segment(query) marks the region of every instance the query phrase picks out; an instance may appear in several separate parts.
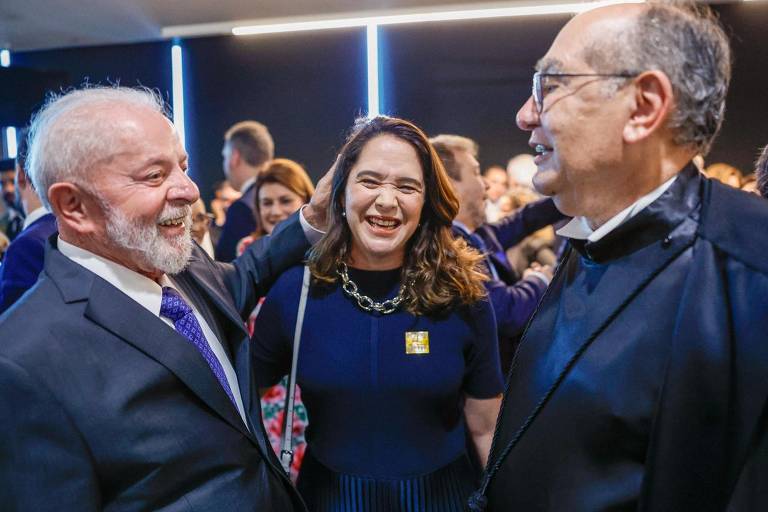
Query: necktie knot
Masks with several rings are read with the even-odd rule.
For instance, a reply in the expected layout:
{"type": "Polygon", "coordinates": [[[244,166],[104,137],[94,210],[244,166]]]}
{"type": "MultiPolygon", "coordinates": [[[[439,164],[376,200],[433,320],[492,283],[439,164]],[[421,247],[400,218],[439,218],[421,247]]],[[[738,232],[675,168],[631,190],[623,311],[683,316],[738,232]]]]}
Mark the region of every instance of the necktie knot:
{"type": "Polygon", "coordinates": [[[174,323],[183,318],[187,315],[192,312],[191,308],[176,290],[170,287],[163,287],[160,311],[160,315],[173,321],[174,323]]]}

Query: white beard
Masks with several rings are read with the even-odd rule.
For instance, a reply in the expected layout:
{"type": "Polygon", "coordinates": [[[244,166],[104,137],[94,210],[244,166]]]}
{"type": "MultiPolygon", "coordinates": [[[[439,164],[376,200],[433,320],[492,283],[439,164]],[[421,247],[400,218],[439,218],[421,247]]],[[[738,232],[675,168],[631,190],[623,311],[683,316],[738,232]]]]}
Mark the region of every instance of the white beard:
{"type": "Polygon", "coordinates": [[[123,212],[106,204],[101,204],[106,214],[106,234],[112,243],[131,252],[141,265],[168,274],[176,274],[184,270],[188,263],[193,247],[191,235],[191,206],[175,207],[170,206],[165,208],[155,223],[147,224],[137,219],[131,219],[123,212]],[[163,221],[184,216],[184,233],[171,239],[165,237],[161,234],[157,224],[163,221]]]}

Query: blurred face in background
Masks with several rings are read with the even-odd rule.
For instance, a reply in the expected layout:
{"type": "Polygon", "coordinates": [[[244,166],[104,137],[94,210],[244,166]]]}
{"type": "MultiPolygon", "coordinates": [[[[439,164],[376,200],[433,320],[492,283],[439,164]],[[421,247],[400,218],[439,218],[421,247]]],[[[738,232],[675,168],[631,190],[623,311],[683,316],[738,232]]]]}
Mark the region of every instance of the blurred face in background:
{"type": "Polygon", "coordinates": [[[488,187],[487,183],[480,174],[480,166],[474,155],[470,151],[454,149],[453,153],[461,179],[452,183],[460,199],[460,212],[457,218],[473,231],[486,222],[485,211],[485,203],[488,187]]]}
{"type": "Polygon", "coordinates": [[[486,172],[484,179],[487,185],[487,198],[494,202],[498,201],[507,191],[509,187],[509,178],[506,170],[499,167],[491,167],[486,172]]]}
{"type": "Polygon", "coordinates": [[[259,187],[258,201],[258,205],[260,216],[260,225],[267,234],[271,234],[276,224],[284,220],[299,209],[304,202],[303,198],[288,188],[281,184],[277,183],[265,183],[259,187]]]}
{"type": "Polygon", "coordinates": [[[198,244],[202,244],[206,233],[208,232],[211,220],[211,216],[206,211],[204,202],[199,198],[192,206],[192,214],[191,235],[198,244]]]}
{"type": "Polygon", "coordinates": [[[15,188],[15,169],[11,168],[11,169],[0,171],[0,179],[2,183],[2,195],[5,205],[9,207],[13,207],[16,199],[15,188]]]}

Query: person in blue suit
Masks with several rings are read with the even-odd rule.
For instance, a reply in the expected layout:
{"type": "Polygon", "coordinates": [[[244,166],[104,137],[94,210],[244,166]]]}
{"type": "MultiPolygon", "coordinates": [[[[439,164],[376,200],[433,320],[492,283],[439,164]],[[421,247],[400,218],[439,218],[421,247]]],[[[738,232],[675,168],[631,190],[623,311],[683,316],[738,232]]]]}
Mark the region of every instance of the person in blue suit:
{"type": "Polygon", "coordinates": [[[313,233],[311,223],[322,228],[326,206],[315,201],[256,243],[232,264],[215,263],[190,237],[191,205],[200,194],[186,173],[187,155],[158,95],[143,89],[90,87],[52,98],[32,120],[27,170],[44,203],[56,215],[59,231],[46,248],[44,271],[35,287],[0,318],[0,504],[8,511],[251,510],[304,511],[302,500],[279,466],[262,426],[245,318],[281,271],[300,260],[309,246],[306,233],[313,233]]]}
{"type": "Polygon", "coordinates": [[[237,245],[240,240],[254,232],[256,228],[255,206],[255,184],[258,174],[268,166],[274,156],[274,142],[266,126],[256,121],[242,121],[229,128],[225,135],[225,141],[222,151],[224,173],[232,187],[241,192],[241,197],[230,205],[226,212],[226,219],[214,252],[216,260],[227,262],[234,260],[237,254],[237,245]]]}
{"type": "Polygon", "coordinates": [[[29,179],[25,170],[26,156],[26,133],[22,131],[16,157],[16,194],[25,214],[23,229],[6,250],[0,272],[0,313],[5,311],[29,289],[33,286],[43,268],[44,250],[47,239],[57,231],[55,218],[43,205],[29,179]]]}
{"type": "Polygon", "coordinates": [[[430,139],[453,184],[460,202],[459,212],[453,222],[453,232],[483,254],[490,279],[485,284],[494,309],[499,337],[500,354],[504,373],[508,370],[514,350],[525,325],[533,313],[551,278],[552,272],[548,266],[532,266],[520,276],[514,270],[507,259],[505,251],[536,231],[565,217],[556,209],[551,199],[546,199],[527,205],[518,211],[494,223],[485,223],[485,203],[487,186],[480,173],[480,168],[477,158],[477,144],[471,139],[456,135],[443,134],[430,139]]]}
{"type": "Polygon", "coordinates": [[[563,28],[536,67],[531,95],[516,113],[518,126],[529,133],[537,167],[533,182],[538,191],[553,198],[558,209],[574,218],[559,231],[569,246],[520,343],[510,373],[486,474],[469,504],[472,511],[726,511],[768,511],[768,342],[768,261],[768,238],[762,235],[768,222],[768,202],[704,177],[692,162],[696,154],[706,155],[723,120],[731,70],[731,54],[726,34],[706,7],[667,2],[603,6],[574,16],[563,28]]]}
{"type": "MultiPolygon", "coordinates": [[[[482,256],[451,234],[451,222],[459,205],[446,173],[423,131],[405,120],[381,116],[359,122],[341,150],[334,178],[328,231],[311,252],[308,265],[313,277],[306,306],[296,374],[309,419],[307,446],[297,485],[312,512],[444,512],[461,510],[476,480],[468,453],[475,452],[483,462],[487,455],[502,384],[494,317],[483,284],[482,256]]],[[[259,386],[274,385],[291,367],[294,331],[303,273],[299,266],[284,273],[267,296],[254,328],[254,366],[259,386]]]]}

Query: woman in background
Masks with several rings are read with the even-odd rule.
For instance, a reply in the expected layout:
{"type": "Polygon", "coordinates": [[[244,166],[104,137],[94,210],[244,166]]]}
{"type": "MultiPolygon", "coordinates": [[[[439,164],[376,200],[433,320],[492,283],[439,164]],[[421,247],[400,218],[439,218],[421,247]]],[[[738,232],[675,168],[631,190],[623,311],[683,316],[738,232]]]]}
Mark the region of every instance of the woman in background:
{"type": "MultiPolygon", "coordinates": [[[[481,255],[451,235],[451,222],[458,210],[458,201],[441,162],[421,130],[407,121],[384,117],[359,122],[340,153],[333,181],[328,231],[311,252],[309,263],[313,278],[305,313],[297,373],[311,422],[306,453],[298,481],[299,489],[312,512],[423,511],[460,511],[474,487],[476,477],[467,452],[467,439],[483,464],[487,458],[502,390],[495,321],[485,294],[481,255]]],[[[303,269],[297,266],[282,275],[267,296],[254,333],[254,374],[259,386],[272,385],[290,370],[295,326],[303,269]]]]}
{"type": "Polygon", "coordinates": [[[314,187],[308,175],[301,165],[292,160],[284,158],[275,158],[270,164],[257,178],[255,185],[255,196],[254,213],[256,220],[256,230],[250,235],[240,240],[237,247],[237,254],[240,255],[249,244],[263,236],[270,234],[276,225],[294,213],[304,204],[308,203],[314,192],[314,187]]]}
{"type": "MultiPolygon", "coordinates": [[[[263,236],[270,234],[276,225],[294,213],[304,204],[308,203],[314,192],[314,187],[308,175],[301,165],[291,159],[277,158],[259,175],[255,184],[255,202],[256,230],[250,235],[239,241],[237,248],[238,256],[254,241],[263,236]]],[[[277,384],[269,388],[262,396],[261,402],[263,421],[272,446],[277,454],[279,454],[285,404],[287,379],[284,378],[277,384]]],[[[295,407],[295,417],[293,426],[294,454],[291,471],[294,482],[301,465],[305,448],[304,432],[307,425],[307,413],[297,388],[295,407]]],[[[249,332],[253,335],[253,326],[260,307],[259,304],[251,315],[248,322],[249,332]]]]}

